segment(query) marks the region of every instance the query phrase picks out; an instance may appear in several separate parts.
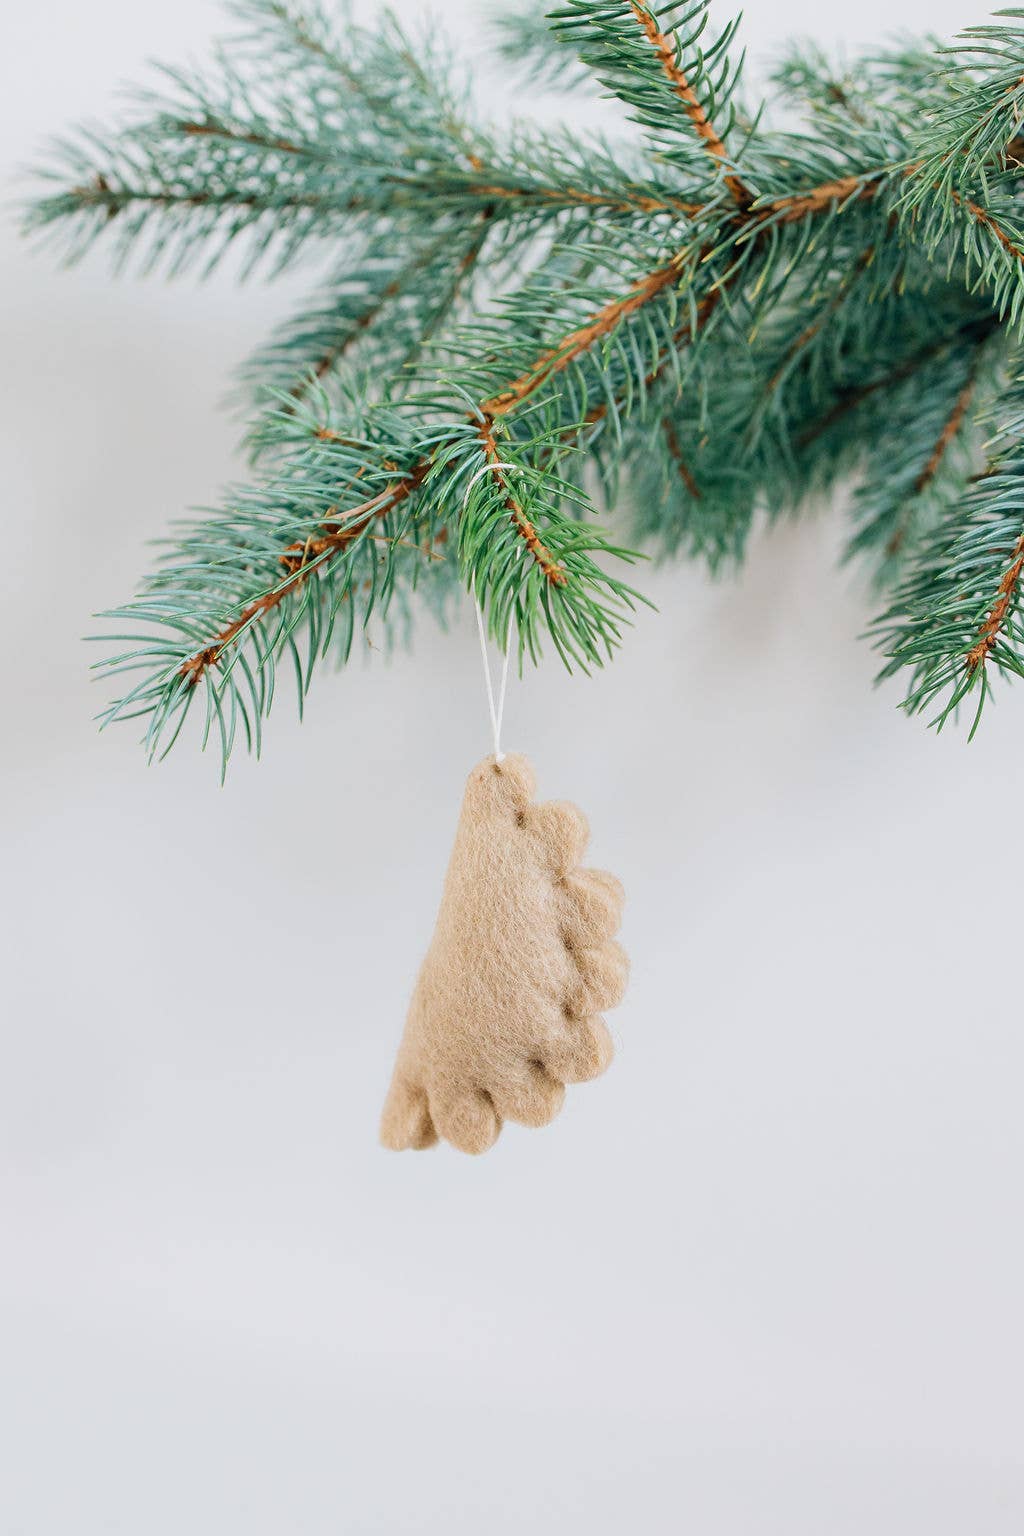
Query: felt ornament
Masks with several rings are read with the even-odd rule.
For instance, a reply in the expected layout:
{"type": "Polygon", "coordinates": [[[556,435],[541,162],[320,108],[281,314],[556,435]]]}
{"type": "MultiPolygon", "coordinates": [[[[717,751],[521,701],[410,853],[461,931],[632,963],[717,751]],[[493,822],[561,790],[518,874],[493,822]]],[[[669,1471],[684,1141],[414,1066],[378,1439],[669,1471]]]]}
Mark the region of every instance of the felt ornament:
{"type": "Polygon", "coordinates": [[[614,1049],[600,1012],[621,1001],[629,966],[613,936],[620,922],[624,891],[614,875],[578,867],[589,835],[586,820],[576,806],[563,802],[533,803],[535,774],[525,757],[497,753],[480,763],[469,776],[433,940],[419,973],[382,1118],[381,1139],[391,1149],[428,1148],[441,1136],[463,1152],[482,1153],[494,1143],[506,1118],[528,1126],[546,1126],[561,1109],[566,1084],[590,1080],[607,1069],[614,1049]]]}

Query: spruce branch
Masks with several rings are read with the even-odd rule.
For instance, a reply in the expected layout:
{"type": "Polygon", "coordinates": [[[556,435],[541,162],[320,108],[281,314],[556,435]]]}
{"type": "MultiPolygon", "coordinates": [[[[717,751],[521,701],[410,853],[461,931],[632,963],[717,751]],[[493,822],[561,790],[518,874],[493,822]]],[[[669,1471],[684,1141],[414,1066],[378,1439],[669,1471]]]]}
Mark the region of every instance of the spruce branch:
{"type": "Polygon", "coordinates": [[[667,414],[662,420],[662,429],[667,450],[677,470],[680,479],[691,498],[696,501],[701,500],[701,492],[687,463],[682,450],[673,420],[667,414]]]}
{"type": "MultiPolygon", "coordinates": [[[[653,11],[636,0],[630,0],[630,9],[655,52],[662,70],[709,154],[724,166],[728,166],[729,158],[725,145],[708,116],[708,111],[693,87],[680,61],[684,45],[677,33],[663,32],[653,11]]],[[[742,208],[749,206],[752,200],[751,194],[737,175],[727,172],[724,180],[735,202],[742,208]]],[[[703,25],[706,7],[698,7],[703,25]]]]}
{"type": "Polygon", "coordinates": [[[874,555],[876,582],[883,587],[898,577],[902,563],[961,494],[978,461],[980,438],[975,410],[978,397],[993,387],[991,334],[980,333],[938,349],[890,395],[888,416],[871,450],[863,480],[854,497],[854,532],[848,544],[848,556],[874,555]]]}
{"type": "MultiPolygon", "coordinates": [[[[461,426],[449,435],[438,434],[431,447],[402,474],[393,459],[383,462],[382,471],[395,477],[375,495],[364,499],[341,515],[337,504],[332,503],[317,521],[321,531],[287,545],[282,560],[289,565],[288,576],[253,596],[240,613],[205,644],[182,660],[178,669],[193,687],[250,629],[306,582],[312,571],[322,572],[336,556],[362,540],[374,519],[385,518],[421,487],[438,457],[457,450],[465,434],[461,426]],[[286,558],[297,546],[312,554],[312,565],[305,557],[294,570],[286,558]]],[[[542,354],[502,390],[472,408],[466,421],[474,426],[510,519],[528,554],[548,585],[566,587],[569,577],[512,494],[501,470],[494,433],[496,421],[526,404],[539,389],[677,279],[686,253],[679,253],[621,298],[606,305],[598,314],[542,354]]],[[[359,451],[363,444],[322,425],[313,434],[319,444],[338,445],[347,452],[359,451]]],[[[564,656],[578,653],[563,635],[559,649],[564,656]]],[[[584,639],[578,649],[592,660],[597,660],[584,639]]],[[[587,571],[588,583],[599,587],[600,578],[587,571]]],[[[613,588],[619,596],[627,589],[613,588]]]]}
{"type": "Polygon", "coordinates": [[[735,204],[745,208],[752,200],[725,146],[733,122],[732,99],[740,67],[731,65],[728,50],[738,24],[732,23],[704,49],[699,42],[709,21],[709,0],[655,7],[636,0],[611,5],[602,0],[573,0],[551,15],[556,30],[573,39],[582,61],[593,70],[602,84],[623,102],[668,160],[693,174],[697,164],[695,153],[706,157],[713,172],[711,186],[720,174],[735,204]],[[637,53],[637,32],[648,53],[637,53]],[[724,120],[718,128],[714,121],[721,114],[724,120]]]}
{"type": "MultiPolygon", "coordinates": [[[[971,372],[957,396],[926,462],[914,482],[914,493],[920,496],[933,482],[964,422],[974,397],[977,382],[976,370],[972,368],[971,372]]],[[[889,541],[886,549],[895,553],[904,541],[905,533],[901,527],[889,541]]]]}
{"type": "Polygon", "coordinates": [[[302,700],[321,661],[347,657],[361,625],[406,615],[419,597],[442,612],[458,590],[473,589],[500,644],[510,634],[521,664],[551,645],[569,667],[589,669],[612,655],[639,595],[618,573],[641,545],[703,557],[714,569],[742,558],[755,518],[793,512],[855,475],[848,554],[867,562],[889,605],[877,629],[892,672],[906,668],[911,712],[942,696],[941,721],[974,689],[983,703],[994,672],[1020,672],[1021,498],[1015,438],[1024,418],[1019,376],[1024,314],[1024,237],[1019,184],[1024,37],[1018,12],[967,34],[952,54],[931,43],[890,49],[840,68],[812,48],[791,50],[772,78],[775,97],[755,111],[741,105],[735,22],[711,34],[709,1],[566,0],[541,31],[536,9],[503,31],[564,80],[570,57],[614,98],[610,110],[633,120],[613,141],[477,116],[454,51],[437,33],[407,34],[387,15],[362,28],[304,0],[238,0],[241,36],[216,52],[210,71],[168,70],[118,133],[86,131],[59,145],[26,224],[76,256],[100,239],[120,258],[207,271],[241,244],[244,270],[324,253],[328,277],[243,370],[260,476],[175,533],[139,596],[114,610],[113,655],[100,670],[128,682],[104,717],[143,719],[150,753],[167,751],[194,707],[225,762],[238,738],[258,749],[280,662],[291,659],[302,700]],[[629,525],[627,544],[595,521],[621,499],[629,525]],[[994,423],[988,471],[978,480],[984,422],[994,423]]]}
{"type": "Polygon", "coordinates": [[[913,714],[939,704],[934,722],[941,726],[973,693],[976,697],[972,734],[991,695],[991,670],[1014,675],[1024,674],[1024,630],[1020,618],[1021,583],[1024,576],[1024,453],[1020,450],[1024,423],[1024,379],[1018,373],[988,408],[988,423],[992,430],[987,467],[945,511],[876,628],[879,644],[889,658],[884,674],[910,666],[912,679],[905,706],[913,714]]]}
{"type": "Polygon", "coordinates": [[[530,558],[535,562],[548,585],[563,586],[568,582],[565,569],[543,542],[510,487],[495,438],[493,417],[485,414],[478,430],[488,466],[493,474],[495,483],[501,492],[505,509],[530,558]]]}
{"type": "Polygon", "coordinates": [[[968,652],[966,658],[966,672],[972,677],[986,665],[1003,632],[1007,627],[1012,611],[1019,602],[1021,581],[1024,574],[1024,531],[1011,550],[1009,562],[998,585],[996,599],[990,612],[979,630],[977,640],[968,652]]]}
{"type": "Polygon", "coordinates": [[[949,194],[985,188],[988,174],[1005,170],[1017,160],[1017,142],[1024,111],[1024,10],[1009,9],[998,12],[998,23],[967,28],[952,48],[939,50],[934,66],[938,90],[936,104],[920,140],[923,152],[917,166],[916,198],[926,186],[936,186],[949,194]]]}

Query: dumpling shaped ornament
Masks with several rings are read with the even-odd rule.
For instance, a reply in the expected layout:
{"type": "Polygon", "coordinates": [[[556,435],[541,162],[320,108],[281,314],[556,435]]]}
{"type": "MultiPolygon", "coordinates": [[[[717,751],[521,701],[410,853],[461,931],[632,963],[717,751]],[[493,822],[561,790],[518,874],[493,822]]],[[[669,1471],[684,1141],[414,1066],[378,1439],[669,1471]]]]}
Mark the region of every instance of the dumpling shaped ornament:
{"type": "Polygon", "coordinates": [[[585,817],[567,802],[532,803],[536,777],[525,756],[487,757],[469,776],[433,939],[419,973],[382,1118],[381,1142],[394,1150],[430,1148],[441,1137],[463,1152],[481,1153],[493,1145],[506,1119],[534,1128],[548,1124],[560,1111],[566,1086],[600,1076],[610,1063],[614,1045],[600,1013],[622,1000],[628,972],[627,956],[613,938],[621,919],[623,889],[614,875],[579,867],[589,835],[585,817]]]}

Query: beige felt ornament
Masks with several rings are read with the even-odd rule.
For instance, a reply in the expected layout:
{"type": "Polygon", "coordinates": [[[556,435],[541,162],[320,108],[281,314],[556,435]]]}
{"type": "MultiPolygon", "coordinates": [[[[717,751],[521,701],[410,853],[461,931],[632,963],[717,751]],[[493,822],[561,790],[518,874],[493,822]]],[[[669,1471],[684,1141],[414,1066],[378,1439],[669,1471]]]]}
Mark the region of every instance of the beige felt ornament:
{"type": "Polygon", "coordinates": [[[534,774],[525,757],[499,754],[485,759],[469,777],[433,940],[419,974],[382,1119],[383,1145],[395,1149],[430,1147],[441,1136],[463,1152],[480,1153],[492,1146],[506,1118],[532,1127],[550,1123],[562,1105],[565,1084],[596,1078],[609,1065],[614,1047],[600,1012],[621,1001],[627,974],[627,957],[612,937],[620,923],[623,892],[614,875],[578,867],[587,842],[587,823],[575,805],[559,802],[533,804],[534,774]]]}

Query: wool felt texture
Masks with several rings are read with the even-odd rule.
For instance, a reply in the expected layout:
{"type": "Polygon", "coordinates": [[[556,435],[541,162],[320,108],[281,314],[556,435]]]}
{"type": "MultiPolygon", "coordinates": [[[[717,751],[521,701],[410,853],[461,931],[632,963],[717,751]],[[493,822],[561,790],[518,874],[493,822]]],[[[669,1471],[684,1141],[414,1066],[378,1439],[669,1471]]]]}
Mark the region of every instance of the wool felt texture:
{"type": "Polygon", "coordinates": [[[419,973],[382,1118],[381,1141],[389,1149],[425,1149],[442,1137],[462,1151],[479,1154],[493,1145],[506,1118],[531,1127],[548,1124],[561,1108],[566,1084],[592,1079],[607,1069],[614,1051],[601,1011],[621,1001],[629,969],[625,953],[613,938],[621,919],[623,889],[613,874],[578,867],[589,835],[582,812],[567,802],[532,803],[535,775],[524,756],[485,759],[469,776],[433,939],[419,973]]]}

